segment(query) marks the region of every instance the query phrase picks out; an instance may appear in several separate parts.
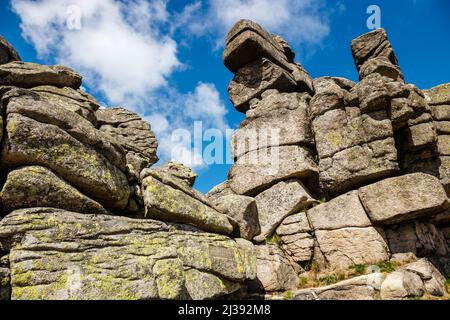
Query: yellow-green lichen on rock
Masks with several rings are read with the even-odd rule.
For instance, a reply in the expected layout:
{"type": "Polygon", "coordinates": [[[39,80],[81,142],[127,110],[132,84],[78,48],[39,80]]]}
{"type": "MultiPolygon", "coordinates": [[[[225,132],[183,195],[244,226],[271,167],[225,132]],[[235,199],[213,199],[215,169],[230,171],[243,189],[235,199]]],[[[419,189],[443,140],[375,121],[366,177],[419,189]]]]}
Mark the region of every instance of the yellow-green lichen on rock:
{"type": "Polygon", "coordinates": [[[151,176],[147,176],[142,182],[144,203],[145,203],[146,217],[151,218],[183,223],[188,223],[196,226],[206,231],[215,232],[223,234],[229,234],[234,230],[226,215],[220,213],[211,207],[183,192],[163,183],[151,176]]]}
{"type": "Polygon", "coordinates": [[[254,265],[246,265],[251,259],[252,250],[225,236],[202,232],[196,228],[160,222],[148,219],[141,220],[115,216],[82,214],[51,208],[36,208],[15,210],[0,221],[0,243],[9,253],[9,266],[11,273],[12,299],[157,299],[216,298],[238,290],[246,279],[254,279],[256,272],[254,265]],[[8,240],[14,238],[13,243],[8,240]]]}
{"type": "Polygon", "coordinates": [[[48,168],[82,192],[91,198],[112,210],[123,210],[128,202],[130,191],[127,179],[124,173],[111,163],[102,155],[89,146],[83,144],[61,129],[56,126],[42,123],[15,113],[10,113],[7,118],[7,137],[4,142],[2,152],[2,166],[7,168],[22,165],[40,165],[48,168]]]}

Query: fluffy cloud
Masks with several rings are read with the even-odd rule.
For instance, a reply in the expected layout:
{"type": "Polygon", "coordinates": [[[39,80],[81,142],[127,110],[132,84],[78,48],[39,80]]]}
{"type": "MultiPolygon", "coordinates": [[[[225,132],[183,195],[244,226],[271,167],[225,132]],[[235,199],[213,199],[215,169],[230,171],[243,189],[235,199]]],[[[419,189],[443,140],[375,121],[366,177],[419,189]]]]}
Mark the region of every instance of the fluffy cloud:
{"type": "Polygon", "coordinates": [[[191,33],[202,35],[206,33],[215,33],[219,46],[223,45],[223,40],[226,32],[234,23],[240,19],[250,19],[259,23],[272,32],[283,35],[290,42],[297,45],[303,44],[310,45],[316,45],[321,43],[329,33],[329,20],[328,22],[329,9],[326,10],[324,0],[208,0],[203,3],[204,7],[202,12],[199,8],[199,4],[197,1],[196,6],[191,6],[183,12],[185,16],[179,20],[188,21],[188,28],[191,33]]]}
{"type": "Polygon", "coordinates": [[[109,0],[79,0],[74,7],[72,0],[42,0],[38,1],[20,0],[12,0],[12,8],[21,17],[23,34],[36,48],[39,56],[45,60],[48,56],[53,60],[69,65],[82,73],[88,86],[99,90],[113,104],[131,103],[137,107],[144,102],[138,97],[144,97],[150,92],[166,84],[167,79],[174,70],[181,65],[176,54],[177,46],[175,41],[159,32],[159,26],[167,21],[169,15],[163,1],[148,2],[143,0],[124,2],[109,0]]]}
{"type": "MultiPolygon", "coordinates": [[[[166,1],[158,0],[149,1],[137,0],[124,2],[116,0],[39,0],[11,0],[12,8],[20,18],[24,37],[33,44],[40,58],[49,63],[61,63],[72,67],[83,75],[85,83],[92,92],[100,94],[108,105],[123,105],[140,113],[151,123],[159,141],[159,154],[163,161],[173,157],[189,165],[201,166],[202,162],[199,157],[201,150],[191,150],[191,146],[171,140],[172,129],[182,128],[191,131],[194,120],[201,120],[206,127],[226,128],[225,108],[214,85],[200,82],[193,92],[181,93],[168,85],[172,72],[182,66],[177,56],[177,43],[166,29],[171,29],[170,18],[166,1]]],[[[183,12],[190,9],[188,5],[183,12]]],[[[194,4],[191,10],[197,9],[194,4]]]]}

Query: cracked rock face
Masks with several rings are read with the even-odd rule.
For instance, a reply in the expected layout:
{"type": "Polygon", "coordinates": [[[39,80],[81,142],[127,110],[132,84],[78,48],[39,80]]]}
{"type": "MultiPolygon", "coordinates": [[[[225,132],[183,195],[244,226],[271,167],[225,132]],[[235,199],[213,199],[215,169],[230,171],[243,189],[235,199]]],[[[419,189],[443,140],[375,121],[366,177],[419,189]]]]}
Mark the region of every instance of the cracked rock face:
{"type": "Polygon", "coordinates": [[[9,250],[9,260],[11,275],[11,299],[152,299],[213,298],[228,294],[238,290],[242,282],[255,277],[255,261],[252,253],[229,238],[223,236],[204,233],[192,228],[191,229],[152,220],[140,220],[100,215],[86,215],[55,209],[38,208],[18,210],[10,214],[0,222],[0,243],[9,250]]]}

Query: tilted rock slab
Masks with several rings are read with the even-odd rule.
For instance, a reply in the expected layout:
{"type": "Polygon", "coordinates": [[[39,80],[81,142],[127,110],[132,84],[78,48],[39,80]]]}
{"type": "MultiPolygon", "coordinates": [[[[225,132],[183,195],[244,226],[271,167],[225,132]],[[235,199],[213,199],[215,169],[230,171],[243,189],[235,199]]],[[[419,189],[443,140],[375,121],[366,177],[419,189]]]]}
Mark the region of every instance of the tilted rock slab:
{"type": "Polygon", "coordinates": [[[108,214],[107,210],[104,209],[102,205],[86,196],[48,169],[44,167],[36,166],[28,166],[9,172],[0,194],[0,198],[2,202],[4,214],[17,209],[37,207],[50,207],[63,209],[81,213],[108,214]]]}
{"type": "Polygon", "coordinates": [[[124,173],[111,163],[101,154],[91,147],[82,143],[67,132],[54,125],[42,123],[16,113],[10,113],[7,117],[6,136],[3,141],[2,156],[2,166],[9,168],[26,165],[39,165],[47,167],[85,194],[111,210],[121,210],[127,205],[130,193],[128,182],[124,173]]]}
{"type": "Polygon", "coordinates": [[[20,61],[21,59],[19,55],[15,49],[11,46],[7,40],[0,35],[0,64],[3,64],[14,61],[20,61]]]}
{"type": "Polygon", "coordinates": [[[438,179],[430,175],[419,173],[412,174],[386,179],[368,186],[360,188],[359,193],[360,198],[371,220],[375,224],[390,224],[434,214],[444,210],[450,205],[445,191],[438,179]]]}
{"type": "Polygon", "coordinates": [[[70,68],[58,65],[54,66],[48,66],[25,62],[16,61],[0,65],[0,85],[8,85],[26,88],[30,88],[43,85],[47,85],[59,87],[70,87],[77,90],[81,85],[82,81],[82,77],[70,68]]]}
{"type": "Polygon", "coordinates": [[[353,57],[358,70],[359,71],[363,64],[369,60],[375,58],[382,57],[388,60],[394,65],[398,65],[397,59],[384,29],[376,29],[357,38],[352,41],[351,45],[353,57]]]}
{"type": "Polygon", "coordinates": [[[85,215],[56,209],[36,208],[15,211],[0,221],[0,242],[9,252],[11,276],[12,299],[36,299],[40,300],[61,299],[190,299],[217,298],[238,290],[242,281],[254,279],[256,274],[255,257],[249,249],[224,236],[199,232],[198,230],[151,220],[141,220],[101,215],[85,215]]]}
{"type": "Polygon", "coordinates": [[[149,218],[167,221],[185,223],[194,225],[203,230],[227,235],[232,233],[233,227],[226,216],[198,199],[178,188],[165,184],[152,176],[147,176],[142,181],[142,188],[145,207],[145,216],[149,218]]]}
{"type": "Polygon", "coordinates": [[[261,233],[253,239],[259,242],[265,241],[266,237],[270,236],[285,218],[310,206],[314,200],[314,199],[304,185],[298,180],[293,179],[285,182],[280,182],[256,196],[255,198],[258,210],[259,222],[261,226],[261,233]]]}
{"type": "MultiPolygon", "coordinates": [[[[73,105],[72,99],[66,99],[58,94],[49,94],[50,90],[59,89],[54,87],[39,88],[35,93],[36,87],[32,90],[20,89],[16,88],[9,91],[3,96],[3,102],[5,105],[7,115],[15,113],[22,115],[44,124],[54,125],[63,130],[82,143],[93,148],[108,159],[111,163],[117,167],[122,171],[126,169],[125,151],[119,143],[115,141],[112,137],[96,129],[93,123],[82,114],[80,114],[78,104],[73,105]],[[44,93],[40,90],[46,90],[44,93]]],[[[64,88],[66,92],[70,89],[72,94],[74,90],[69,88],[64,88]]]]}

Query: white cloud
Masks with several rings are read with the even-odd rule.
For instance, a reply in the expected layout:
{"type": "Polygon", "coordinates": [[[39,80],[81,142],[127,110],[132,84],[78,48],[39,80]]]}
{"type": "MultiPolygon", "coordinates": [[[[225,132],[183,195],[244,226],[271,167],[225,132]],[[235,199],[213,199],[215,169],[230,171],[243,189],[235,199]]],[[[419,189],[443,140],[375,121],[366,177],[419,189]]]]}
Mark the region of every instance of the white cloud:
{"type": "MultiPolygon", "coordinates": [[[[174,154],[179,161],[195,166],[201,166],[200,150],[191,151],[191,146],[171,141],[171,131],[182,127],[191,132],[193,121],[202,120],[205,127],[226,128],[225,116],[226,110],[214,85],[200,82],[192,93],[181,93],[168,84],[173,71],[183,67],[177,56],[177,44],[170,32],[175,26],[171,27],[171,14],[167,9],[167,1],[163,0],[146,1],[142,0],[125,1],[113,0],[11,0],[12,7],[21,20],[21,26],[24,37],[34,45],[40,58],[48,63],[60,63],[70,66],[82,74],[85,83],[93,93],[100,93],[105,99],[107,105],[121,105],[138,112],[150,122],[159,142],[159,153],[162,160],[167,161],[174,154]]],[[[183,16],[189,11],[195,11],[199,4],[192,3],[183,9],[183,16]]],[[[185,21],[174,19],[183,25],[185,21]]]]}
{"type": "Polygon", "coordinates": [[[185,15],[182,20],[188,21],[187,29],[192,33],[202,35],[206,33],[212,33],[216,36],[218,48],[223,45],[225,35],[232,25],[241,19],[250,19],[255,21],[271,32],[279,34],[283,36],[290,42],[296,45],[304,44],[311,45],[316,45],[321,43],[329,33],[329,23],[328,19],[329,11],[325,9],[325,0],[279,0],[275,1],[271,0],[206,0],[204,4],[203,12],[199,9],[195,12],[192,7],[184,12],[185,15]]]}
{"type": "Polygon", "coordinates": [[[41,59],[48,57],[74,68],[85,76],[85,80],[88,86],[100,90],[112,104],[122,104],[130,101],[134,104],[142,103],[138,97],[144,97],[150,92],[166,84],[168,78],[175,69],[181,65],[176,54],[177,46],[175,41],[159,32],[159,24],[166,22],[169,16],[164,1],[155,1],[149,2],[141,0],[123,2],[111,0],[79,0],[73,6],[73,0],[42,0],[38,1],[22,0],[12,0],[12,7],[22,20],[21,27],[26,38],[33,43],[41,59]],[[81,13],[80,28],[74,30],[68,27],[68,23],[77,13],[81,13]],[[74,7],[79,9],[75,11],[69,9],[74,7]]]}

